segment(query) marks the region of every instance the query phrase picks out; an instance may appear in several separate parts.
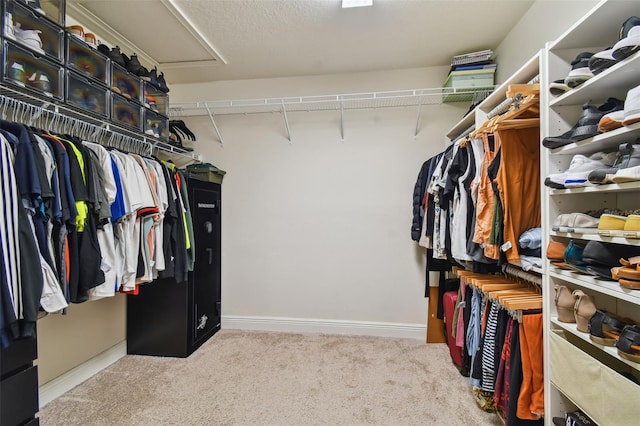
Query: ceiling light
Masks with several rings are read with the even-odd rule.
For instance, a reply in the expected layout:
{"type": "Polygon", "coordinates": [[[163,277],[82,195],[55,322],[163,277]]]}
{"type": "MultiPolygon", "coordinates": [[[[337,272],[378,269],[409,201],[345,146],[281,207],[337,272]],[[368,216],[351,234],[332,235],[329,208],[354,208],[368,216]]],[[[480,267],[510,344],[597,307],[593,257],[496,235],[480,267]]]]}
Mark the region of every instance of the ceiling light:
{"type": "Polygon", "coordinates": [[[362,7],[365,6],[372,6],[373,2],[373,0],[342,0],[342,8],[362,7]]]}

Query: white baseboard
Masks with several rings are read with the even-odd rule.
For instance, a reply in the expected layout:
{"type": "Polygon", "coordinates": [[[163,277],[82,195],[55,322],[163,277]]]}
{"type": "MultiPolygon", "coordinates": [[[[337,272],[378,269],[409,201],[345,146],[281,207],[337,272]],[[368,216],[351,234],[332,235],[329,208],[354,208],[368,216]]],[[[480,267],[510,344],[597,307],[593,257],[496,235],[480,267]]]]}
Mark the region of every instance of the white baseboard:
{"type": "Polygon", "coordinates": [[[40,407],[43,407],[52,401],[83,382],[115,362],[127,354],[127,349],[126,341],[122,341],[85,362],[39,387],[39,395],[40,407]]]}
{"type": "Polygon", "coordinates": [[[289,332],[358,335],[385,337],[412,338],[424,340],[426,335],[426,324],[389,323],[360,321],[332,320],[304,318],[270,317],[236,316],[222,316],[221,323],[223,329],[232,329],[289,332]]]}

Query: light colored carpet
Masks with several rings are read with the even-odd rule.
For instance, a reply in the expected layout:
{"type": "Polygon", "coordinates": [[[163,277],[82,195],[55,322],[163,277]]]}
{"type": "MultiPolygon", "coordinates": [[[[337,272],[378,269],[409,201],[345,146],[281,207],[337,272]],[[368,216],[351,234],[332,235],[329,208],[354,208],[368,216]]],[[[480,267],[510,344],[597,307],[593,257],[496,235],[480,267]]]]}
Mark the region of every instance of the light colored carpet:
{"type": "Polygon", "coordinates": [[[468,379],[461,376],[452,363],[445,344],[425,344],[419,340],[331,335],[274,333],[222,330],[187,359],[127,356],[44,407],[39,414],[41,425],[371,425],[501,425],[496,415],[482,412],[474,401],[468,379]]]}

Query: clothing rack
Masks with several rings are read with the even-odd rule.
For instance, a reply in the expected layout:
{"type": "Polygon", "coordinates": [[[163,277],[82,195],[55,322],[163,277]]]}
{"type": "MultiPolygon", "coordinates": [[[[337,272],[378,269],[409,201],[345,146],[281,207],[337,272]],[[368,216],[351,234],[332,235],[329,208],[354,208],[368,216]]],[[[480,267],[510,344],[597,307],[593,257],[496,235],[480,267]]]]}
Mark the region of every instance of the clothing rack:
{"type": "Polygon", "coordinates": [[[542,287],[542,280],[541,276],[525,271],[515,265],[508,264],[503,267],[503,273],[508,276],[513,277],[511,278],[521,279],[535,285],[541,289],[542,287]]]}
{"type": "Polygon", "coordinates": [[[155,154],[171,160],[175,159],[184,165],[201,161],[200,156],[186,151],[146,135],[119,126],[55,103],[26,95],[25,94],[3,86],[0,90],[0,118],[61,134],[67,134],[80,138],[125,151],[147,156],[155,154]]]}
{"type": "Polygon", "coordinates": [[[458,141],[472,133],[476,128],[475,124],[474,124],[463,131],[456,139],[451,142],[455,144],[458,141]]]}
{"type": "Polygon", "coordinates": [[[490,111],[487,115],[487,119],[490,119],[498,115],[500,115],[508,111],[512,104],[518,102],[522,99],[523,95],[519,93],[515,95],[517,96],[507,98],[490,111]]]}

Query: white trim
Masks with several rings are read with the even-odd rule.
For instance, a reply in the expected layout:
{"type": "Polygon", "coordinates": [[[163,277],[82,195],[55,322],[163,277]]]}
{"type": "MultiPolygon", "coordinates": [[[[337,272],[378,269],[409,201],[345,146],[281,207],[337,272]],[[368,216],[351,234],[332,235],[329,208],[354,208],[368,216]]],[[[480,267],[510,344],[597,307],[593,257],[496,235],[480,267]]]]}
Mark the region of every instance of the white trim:
{"type": "Polygon", "coordinates": [[[80,384],[126,355],[127,351],[126,339],[74,368],[39,387],[39,399],[41,408],[62,395],[76,386],[80,384]]]}
{"type": "Polygon", "coordinates": [[[239,316],[223,316],[221,321],[223,329],[233,329],[290,332],[316,333],[358,335],[386,337],[411,338],[424,340],[426,333],[426,324],[389,323],[360,321],[336,320],[305,318],[271,317],[239,316]]]}

